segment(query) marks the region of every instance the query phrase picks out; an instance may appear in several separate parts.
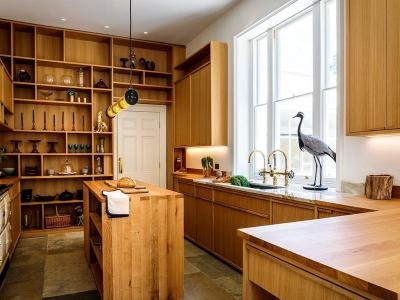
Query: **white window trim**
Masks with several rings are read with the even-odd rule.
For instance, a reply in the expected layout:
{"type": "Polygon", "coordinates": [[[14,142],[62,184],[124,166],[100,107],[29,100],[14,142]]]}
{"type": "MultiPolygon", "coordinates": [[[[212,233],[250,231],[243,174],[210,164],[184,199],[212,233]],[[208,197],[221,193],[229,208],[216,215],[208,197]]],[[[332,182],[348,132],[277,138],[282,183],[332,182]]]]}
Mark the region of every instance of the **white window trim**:
{"type": "MultiPolygon", "coordinates": [[[[322,10],[321,2],[317,2],[311,7],[307,8],[285,21],[273,27],[273,32],[280,27],[294,21],[312,10],[313,12],[313,35],[314,47],[313,64],[314,68],[313,73],[313,91],[304,95],[313,94],[313,135],[322,138],[324,131],[323,119],[324,103],[323,95],[325,91],[332,89],[336,89],[339,96],[339,63],[338,64],[338,77],[336,86],[325,87],[325,70],[326,66],[324,62],[326,39],[321,40],[321,31],[325,25],[320,23],[324,10],[322,10]]],[[[257,40],[266,36],[268,40],[268,56],[272,55],[276,56],[276,43],[272,45],[274,37],[270,29],[260,35],[251,39],[252,47],[251,54],[252,78],[251,98],[250,120],[251,124],[250,128],[250,147],[254,150],[254,136],[255,132],[254,127],[254,111],[257,92],[257,82],[253,79],[257,78],[257,71],[256,62],[257,58],[256,51],[257,40]]],[[[269,68],[268,81],[268,101],[266,104],[268,113],[267,117],[268,121],[267,127],[268,132],[267,141],[267,154],[271,152],[275,147],[275,121],[274,119],[276,106],[275,104],[279,101],[291,99],[299,97],[300,95],[283,99],[277,100],[276,95],[272,93],[277,91],[277,86],[272,87],[273,81],[276,85],[278,81],[273,79],[273,75],[276,79],[277,73],[276,65],[269,68]]],[[[308,183],[312,180],[314,173],[310,176],[295,176],[293,182],[303,184],[308,183]]],[[[324,184],[328,186],[335,186],[338,181],[338,176],[335,178],[323,178],[324,184]]],[[[250,177],[260,179],[255,169],[255,164],[250,164],[249,169],[250,177]]],[[[341,1],[337,0],[337,15],[339,15],[341,5],[341,1]]],[[[338,102],[337,109],[338,116],[341,111],[341,106],[338,102]]],[[[338,41],[338,49],[337,53],[339,62],[339,38],[338,41]]],[[[277,62],[276,57],[272,61],[269,56],[269,61],[277,62]]],[[[340,149],[340,141],[338,141],[337,149],[340,149]]],[[[235,37],[235,46],[237,46],[237,37],[235,37]]],[[[340,23],[338,23],[338,31],[339,33],[340,23]]],[[[235,82],[238,79],[235,73],[235,82]]],[[[237,56],[235,56],[235,62],[237,62],[237,56]]],[[[342,118],[338,118],[338,124],[342,118]]],[[[236,168],[236,158],[235,156],[235,170],[236,168]]],[[[339,174],[337,165],[337,175],[339,174]]],[[[313,173],[314,171],[314,163],[313,165],[313,173]]]]}

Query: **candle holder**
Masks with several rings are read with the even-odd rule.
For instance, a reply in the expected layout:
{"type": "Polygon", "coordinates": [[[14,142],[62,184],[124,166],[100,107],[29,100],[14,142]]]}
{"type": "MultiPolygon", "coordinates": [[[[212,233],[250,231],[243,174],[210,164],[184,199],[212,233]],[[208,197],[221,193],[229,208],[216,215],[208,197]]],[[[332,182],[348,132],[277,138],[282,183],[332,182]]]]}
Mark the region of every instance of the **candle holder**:
{"type": "Polygon", "coordinates": [[[19,149],[19,143],[23,142],[20,140],[10,140],[10,142],[14,143],[14,148],[12,152],[15,153],[21,153],[21,151],[19,149]]]}
{"type": "Polygon", "coordinates": [[[32,149],[31,153],[39,153],[38,148],[38,143],[42,140],[30,140],[28,141],[32,143],[32,149]]]}
{"type": "Polygon", "coordinates": [[[48,143],[50,147],[49,149],[49,153],[57,153],[56,149],[56,145],[59,143],[54,141],[48,141],[50,142],[46,142],[48,143]]]}

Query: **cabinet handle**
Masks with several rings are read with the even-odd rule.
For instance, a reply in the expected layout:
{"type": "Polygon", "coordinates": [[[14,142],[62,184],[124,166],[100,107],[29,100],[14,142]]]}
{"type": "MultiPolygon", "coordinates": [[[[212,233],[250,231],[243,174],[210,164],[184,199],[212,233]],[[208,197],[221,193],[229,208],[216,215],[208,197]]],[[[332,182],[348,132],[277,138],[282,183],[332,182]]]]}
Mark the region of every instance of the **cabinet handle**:
{"type": "Polygon", "coordinates": [[[119,173],[122,174],[123,172],[123,161],[122,157],[119,157],[118,159],[118,163],[119,173]]]}

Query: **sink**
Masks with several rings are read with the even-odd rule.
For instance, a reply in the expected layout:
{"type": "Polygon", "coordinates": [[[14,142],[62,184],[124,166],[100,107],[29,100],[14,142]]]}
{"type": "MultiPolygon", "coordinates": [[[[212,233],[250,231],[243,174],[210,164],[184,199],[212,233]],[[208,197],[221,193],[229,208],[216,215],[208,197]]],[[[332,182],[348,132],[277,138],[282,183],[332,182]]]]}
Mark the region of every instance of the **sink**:
{"type": "Polygon", "coordinates": [[[285,188],[282,186],[278,186],[267,184],[258,183],[254,182],[250,182],[250,188],[257,189],[267,190],[268,189],[276,189],[285,188]]]}

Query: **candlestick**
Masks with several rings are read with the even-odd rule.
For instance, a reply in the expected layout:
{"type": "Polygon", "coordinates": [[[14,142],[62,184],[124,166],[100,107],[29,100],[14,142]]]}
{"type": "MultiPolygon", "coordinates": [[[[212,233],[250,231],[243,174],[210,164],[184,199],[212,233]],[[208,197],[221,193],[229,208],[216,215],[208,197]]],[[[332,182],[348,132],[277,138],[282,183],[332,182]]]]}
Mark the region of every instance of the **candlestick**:
{"type": "Polygon", "coordinates": [[[82,117],[82,131],[85,131],[85,118],[83,114],[82,117]]]}
{"type": "Polygon", "coordinates": [[[47,124],[46,115],[46,111],[44,111],[44,125],[43,130],[47,130],[46,124],[47,126],[46,122],[47,124]]]}
{"type": "Polygon", "coordinates": [[[65,131],[64,124],[64,112],[62,112],[62,126],[61,130],[64,131],[65,131]]]}
{"type": "Polygon", "coordinates": [[[21,112],[21,114],[19,115],[21,115],[20,119],[21,123],[21,130],[25,129],[24,128],[23,116],[23,112],[21,112]]]}
{"type": "Polygon", "coordinates": [[[36,111],[32,110],[32,130],[33,130],[37,129],[35,127],[35,112],[36,111]]]}
{"type": "Polygon", "coordinates": [[[53,116],[53,130],[56,131],[56,117],[54,113],[53,116]]]}
{"type": "Polygon", "coordinates": [[[75,131],[75,114],[73,111],[72,116],[72,131],[75,131]]]}

